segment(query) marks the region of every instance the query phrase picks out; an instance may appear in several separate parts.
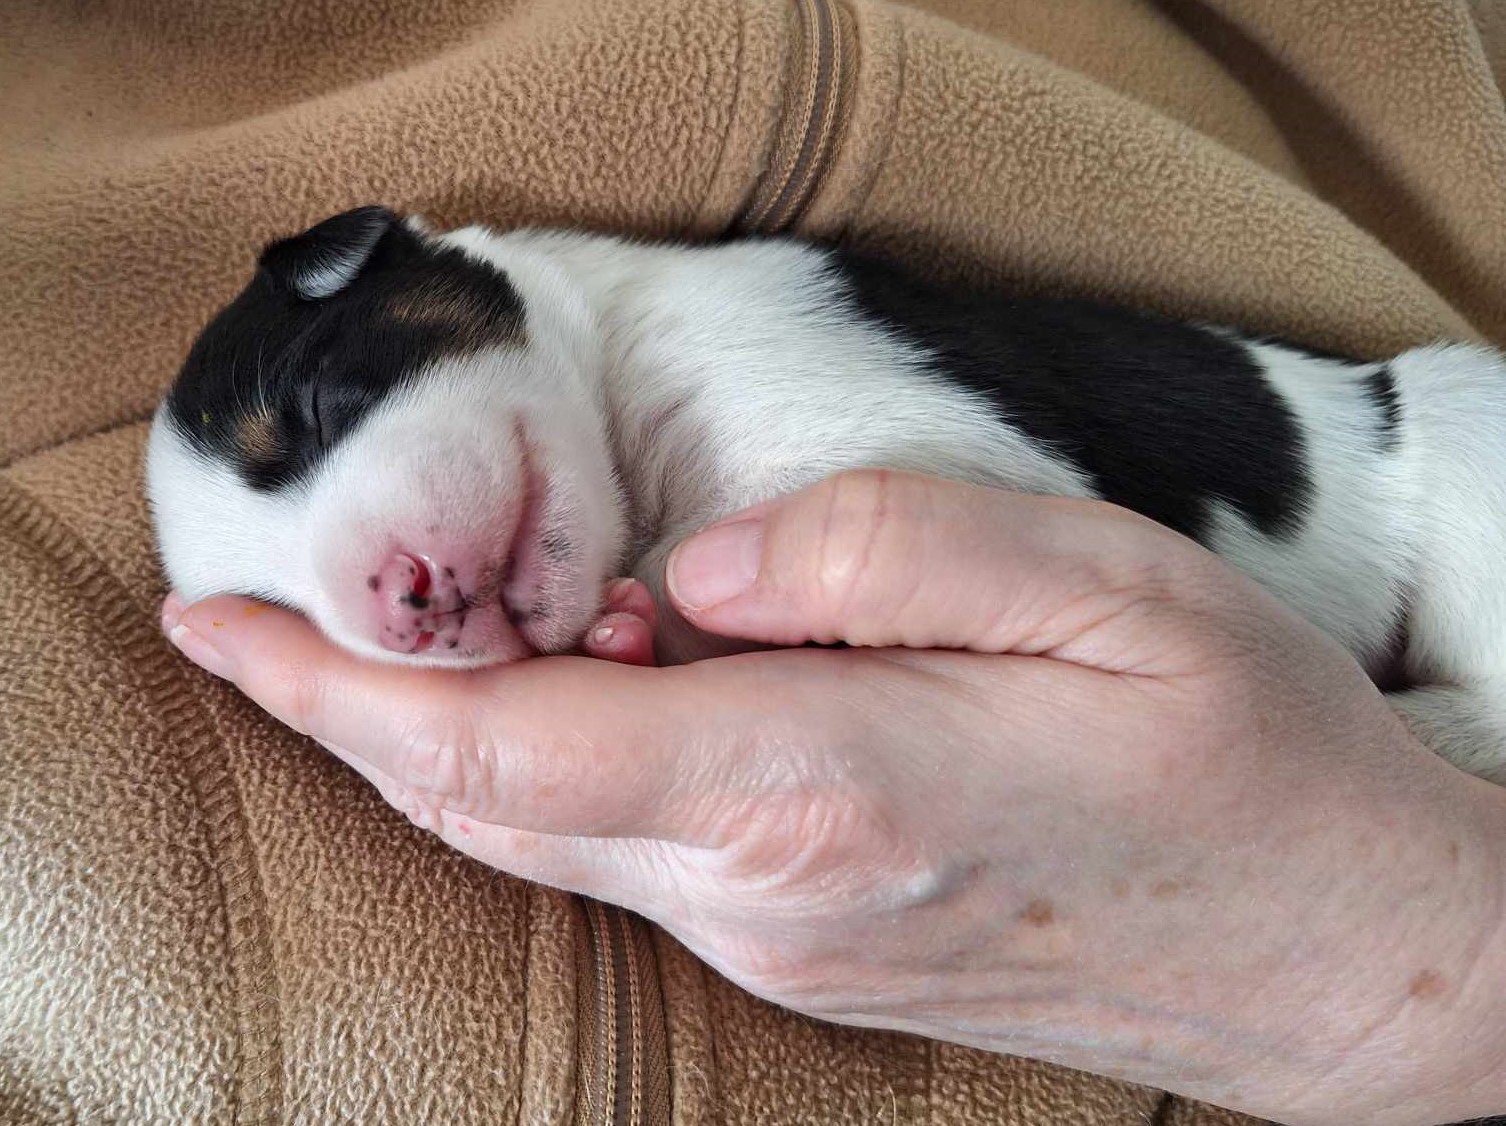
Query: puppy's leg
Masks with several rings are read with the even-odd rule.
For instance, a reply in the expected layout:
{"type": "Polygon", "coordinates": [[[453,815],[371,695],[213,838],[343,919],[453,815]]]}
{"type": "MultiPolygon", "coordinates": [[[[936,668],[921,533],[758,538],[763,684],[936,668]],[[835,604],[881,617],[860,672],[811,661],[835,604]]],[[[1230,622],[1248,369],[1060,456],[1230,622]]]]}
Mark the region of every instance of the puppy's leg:
{"type": "Polygon", "coordinates": [[[1400,412],[1399,445],[1415,511],[1415,574],[1408,613],[1405,673],[1415,689],[1394,695],[1394,703],[1423,742],[1468,772],[1506,784],[1506,358],[1485,349],[1465,346],[1435,346],[1411,351],[1393,361],[1400,412]]]}
{"type": "Polygon", "coordinates": [[[1506,677],[1495,682],[1485,681],[1467,686],[1429,686],[1393,693],[1388,698],[1421,742],[1465,771],[1506,786],[1506,677]]]}

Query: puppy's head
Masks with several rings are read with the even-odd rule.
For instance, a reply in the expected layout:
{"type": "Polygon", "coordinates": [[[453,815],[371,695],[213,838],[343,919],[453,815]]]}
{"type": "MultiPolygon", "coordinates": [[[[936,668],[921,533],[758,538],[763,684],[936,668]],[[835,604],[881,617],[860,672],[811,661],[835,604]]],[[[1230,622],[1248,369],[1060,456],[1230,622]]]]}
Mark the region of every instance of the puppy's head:
{"type": "Polygon", "coordinates": [[[462,237],[432,236],[381,208],[365,207],[333,217],[300,235],[266,246],[252,281],[203,331],[155,418],[148,449],[148,487],[162,558],[171,582],[189,600],[231,591],[282,603],[305,612],[334,641],[366,656],[432,665],[475,666],[571,648],[596,612],[601,582],[620,563],[625,523],[596,391],[601,359],[593,318],[580,292],[544,259],[469,230],[462,237]]]}

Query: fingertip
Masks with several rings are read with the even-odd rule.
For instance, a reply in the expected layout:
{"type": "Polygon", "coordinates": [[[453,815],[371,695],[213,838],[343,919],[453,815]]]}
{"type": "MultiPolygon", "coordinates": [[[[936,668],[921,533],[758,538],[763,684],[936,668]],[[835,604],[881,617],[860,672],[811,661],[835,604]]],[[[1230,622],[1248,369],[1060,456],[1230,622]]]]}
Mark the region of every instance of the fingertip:
{"type": "Polygon", "coordinates": [[[641,618],[652,627],[657,619],[657,609],[652,594],[642,581],[629,577],[617,579],[608,584],[603,596],[602,616],[624,612],[641,618]]]}
{"type": "Polygon", "coordinates": [[[720,524],[698,533],[675,548],[666,565],[666,584],[677,606],[690,615],[697,615],[734,599],[750,590],[758,578],[762,563],[764,544],[764,525],[762,519],[744,519],[720,524]]]}
{"type": "Polygon", "coordinates": [[[164,607],[164,625],[169,639],[183,654],[213,674],[236,682],[246,690],[245,677],[292,661],[296,654],[302,664],[313,652],[312,645],[328,646],[308,621],[290,610],[240,596],[220,594],[183,607],[171,625],[167,621],[168,608],[164,607]]]}
{"type": "Polygon", "coordinates": [[[170,634],[173,628],[177,626],[187,603],[176,590],[171,590],[164,599],[160,611],[160,624],[163,634],[170,634]]]}
{"type": "Polygon", "coordinates": [[[240,596],[220,594],[182,607],[175,622],[168,629],[170,638],[174,633],[191,632],[222,651],[228,652],[245,644],[255,636],[271,630],[280,633],[303,622],[302,618],[287,610],[240,596]]]}
{"type": "Polygon", "coordinates": [[[222,625],[238,618],[253,618],[270,611],[286,613],[271,605],[237,595],[215,595],[190,604],[184,604],[179,596],[179,621],[197,629],[208,623],[217,622],[222,625]]]}
{"type": "Polygon", "coordinates": [[[630,614],[642,620],[652,630],[657,623],[658,609],[651,593],[645,585],[639,582],[621,607],[622,612],[630,614]]]}
{"type": "Polygon", "coordinates": [[[650,666],[655,663],[652,630],[648,623],[633,614],[615,613],[602,618],[588,633],[582,644],[582,650],[588,656],[623,664],[650,666]]]}

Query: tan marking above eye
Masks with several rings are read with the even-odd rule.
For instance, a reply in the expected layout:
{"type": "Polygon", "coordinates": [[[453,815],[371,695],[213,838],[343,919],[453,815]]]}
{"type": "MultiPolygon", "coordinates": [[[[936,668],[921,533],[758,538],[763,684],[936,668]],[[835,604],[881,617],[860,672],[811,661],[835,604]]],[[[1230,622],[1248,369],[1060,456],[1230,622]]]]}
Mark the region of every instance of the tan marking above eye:
{"type": "Polygon", "coordinates": [[[386,303],[384,312],[399,324],[446,331],[454,335],[456,343],[464,347],[479,347],[491,344],[523,343],[521,326],[513,323],[499,324],[481,300],[461,287],[439,283],[431,283],[398,295],[386,303]]]}
{"type": "Polygon", "coordinates": [[[237,425],[235,437],[236,446],[252,461],[271,461],[283,452],[283,443],[270,411],[262,411],[243,418],[237,425]]]}

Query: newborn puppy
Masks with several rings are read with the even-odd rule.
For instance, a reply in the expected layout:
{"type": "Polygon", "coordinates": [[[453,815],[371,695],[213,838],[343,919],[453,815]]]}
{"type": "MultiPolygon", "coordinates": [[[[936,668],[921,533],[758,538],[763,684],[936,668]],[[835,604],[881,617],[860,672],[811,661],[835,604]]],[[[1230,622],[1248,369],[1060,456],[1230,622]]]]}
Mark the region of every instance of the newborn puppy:
{"type": "MultiPolygon", "coordinates": [[[[606,580],[632,574],[659,595],[664,561],[674,544],[711,520],[849,468],[884,466],[1035,493],[1102,498],[1134,509],[1205,544],[1340,640],[1375,677],[1399,670],[1412,687],[1391,697],[1426,742],[1470,771],[1506,781],[1506,363],[1490,350],[1450,344],[1416,349],[1385,363],[1360,363],[1279,342],[1080,301],[1026,299],[926,285],[885,263],[784,239],[701,246],[640,243],[581,233],[470,228],[437,235],[380,207],[360,207],[265,248],[250,285],[204,329],[155,419],[148,451],[149,490],[165,570],[186,599],[235,591],[302,610],[335,642],[366,657],[428,666],[471,667],[574,649],[601,612],[606,580]]],[[[661,613],[660,655],[676,662],[724,651],[718,642],[661,613]]]]}

